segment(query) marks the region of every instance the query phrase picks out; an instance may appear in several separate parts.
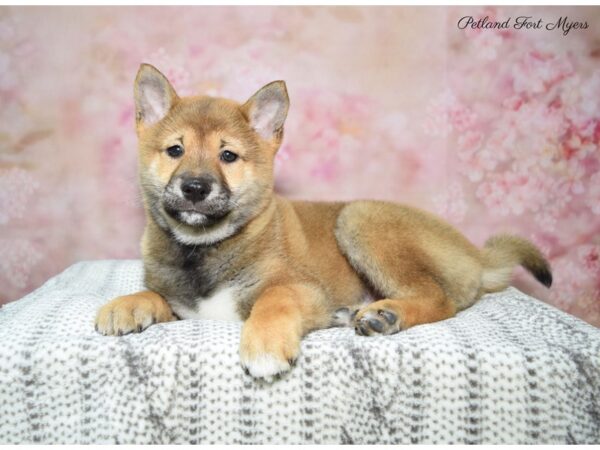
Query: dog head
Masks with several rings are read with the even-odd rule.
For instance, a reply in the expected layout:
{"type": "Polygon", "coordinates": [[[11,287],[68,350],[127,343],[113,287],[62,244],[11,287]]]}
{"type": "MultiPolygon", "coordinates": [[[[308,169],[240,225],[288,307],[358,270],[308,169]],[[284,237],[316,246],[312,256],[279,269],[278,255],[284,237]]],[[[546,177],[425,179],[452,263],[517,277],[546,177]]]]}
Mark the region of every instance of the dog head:
{"type": "Polygon", "coordinates": [[[151,65],[143,64],[140,68],[135,81],[136,126],[139,143],[140,179],[146,210],[158,225],[167,230],[181,243],[191,245],[212,245],[234,235],[268,205],[273,193],[273,161],[283,136],[283,127],[289,104],[285,83],[281,81],[272,82],[259,90],[243,105],[226,99],[203,96],[180,98],[164,75],[151,65]]]}

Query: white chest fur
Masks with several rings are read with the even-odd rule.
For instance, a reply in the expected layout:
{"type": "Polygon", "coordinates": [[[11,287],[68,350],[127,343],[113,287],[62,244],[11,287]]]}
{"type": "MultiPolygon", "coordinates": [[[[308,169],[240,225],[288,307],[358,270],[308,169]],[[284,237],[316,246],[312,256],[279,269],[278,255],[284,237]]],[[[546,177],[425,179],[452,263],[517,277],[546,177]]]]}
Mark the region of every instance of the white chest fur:
{"type": "Polygon", "coordinates": [[[209,297],[201,297],[196,299],[194,309],[187,305],[179,304],[171,304],[173,311],[182,319],[208,319],[230,321],[240,321],[242,320],[238,313],[236,297],[237,289],[234,287],[226,287],[216,291],[209,297]]]}

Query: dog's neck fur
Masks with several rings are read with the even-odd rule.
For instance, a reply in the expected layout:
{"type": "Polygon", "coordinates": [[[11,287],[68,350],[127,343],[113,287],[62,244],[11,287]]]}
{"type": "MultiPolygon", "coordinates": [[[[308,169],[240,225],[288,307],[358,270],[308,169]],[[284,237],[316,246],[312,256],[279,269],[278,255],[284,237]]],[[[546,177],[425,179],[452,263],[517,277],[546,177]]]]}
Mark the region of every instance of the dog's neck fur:
{"type": "Polygon", "coordinates": [[[266,239],[271,239],[272,235],[269,231],[276,227],[277,197],[273,195],[265,208],[238,231],[235,235],[211,245],[190,245],[180,242],[167,227],[166,229],[155,221],[151,212],[146,209],[147,220],[142,243],[142,250],[145,272],[145,283],[148,288],[159,293],[171,301],[191,304],[196,298],[209,296],[224,285],[233,284],[248,289],[258,284],[256,262],[260,257],[259,250],[266,239]]]}

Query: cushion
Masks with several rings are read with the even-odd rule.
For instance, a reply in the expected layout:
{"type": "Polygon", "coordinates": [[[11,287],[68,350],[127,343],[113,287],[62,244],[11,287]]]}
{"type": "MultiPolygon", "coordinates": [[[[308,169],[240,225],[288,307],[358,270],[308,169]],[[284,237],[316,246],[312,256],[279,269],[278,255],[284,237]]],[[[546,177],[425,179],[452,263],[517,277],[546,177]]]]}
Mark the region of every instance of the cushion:
{"type": "Polygon", "coordinates": [[[293,370],[274,383],[259,382],[244,373],[237,358],[241,323],[204,320],[187,320],[154,325],[141,333],[109,338],[94,332],[94,317],[99,307],[114,297],[143,289],[143,267],[138,260],[79,262],[27,296],[0,309],[0,443],[88,444],[93,443],[161,444],[180,443],[203,444],[340,443],[382,444],[441,443],[600,443],[600,330],[512,288],[483,298],[476,305],[449,320],[415,327],[392,336],[362,337],[347,327],[313,331],[302,341],[302,354],[293,370]]]}

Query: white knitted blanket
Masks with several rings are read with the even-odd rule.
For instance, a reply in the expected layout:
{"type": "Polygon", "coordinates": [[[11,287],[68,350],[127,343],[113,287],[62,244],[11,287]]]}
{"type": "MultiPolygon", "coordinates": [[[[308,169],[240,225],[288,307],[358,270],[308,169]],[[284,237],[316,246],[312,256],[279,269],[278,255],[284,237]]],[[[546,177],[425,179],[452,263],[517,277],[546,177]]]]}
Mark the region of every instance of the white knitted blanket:
{"type": "Polygon", "coordinates": [[[489,296],[451,320],[417,327],[390,337],[357,337],[352,329],[329,329],[311,333],[302,342],[302,355],[292,372],[273,384],[258,382],[244,374],[237,357],[241,323],[193,320],[154,325],[140,334],[108,338],[95,333],[93,321],[98,308],[113,297],[142,289],[142,267],[140,261],[101,261],[76,264],[29,295],[0,309],[0,443],[245,443],[600,443],[600,330],[513,289],[489,296]]]}

